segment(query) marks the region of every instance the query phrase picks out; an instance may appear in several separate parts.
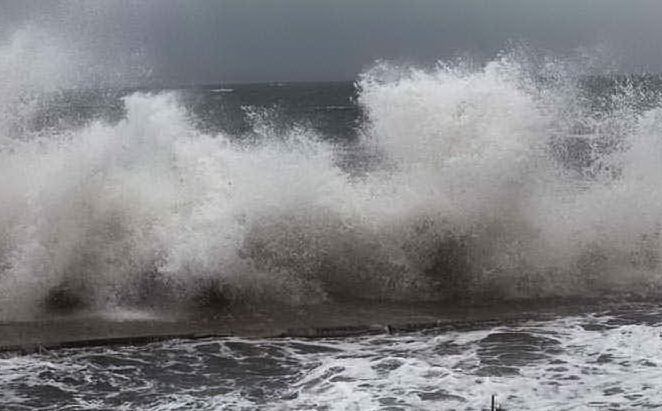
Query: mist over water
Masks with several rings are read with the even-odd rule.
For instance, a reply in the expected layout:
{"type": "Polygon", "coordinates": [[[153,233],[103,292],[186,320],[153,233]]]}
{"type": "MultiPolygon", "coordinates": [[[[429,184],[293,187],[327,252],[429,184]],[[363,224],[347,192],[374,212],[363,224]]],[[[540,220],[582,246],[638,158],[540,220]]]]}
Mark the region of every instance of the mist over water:
{"type": "MultiPolygon", "coordinates": [[[[202,303],[219,306],[276,304],[301,305],[349,299],[470,303],[487,299],[586,298],[607,295],[651,297],[658,296],[662,202],[659,178],[662,173],[662,119],[656,82],[637,78],[585,79],[580,65],[563,60],[538,59],[516,50],[478,67],[465,64],[441,64],[428,70],[379,64],[356,80],[357,101],[327,109],[362,111],[351,142],[326,137],[312,125],[278,116],[277,105],[265,110],[245,106],[250,128],[235,132],[201,126],[202,114],[187,107],[185,91],[138,92],[125,95],[112,116],[91,114],[85,120],[40,122],[40,113],[51,112],[61,90],[76,87],[76,79],[67,78],[67,60],[47,62],[50,54],[32,50],[30,59],[19,57],[35,44],[18,34],[0,49],[0,208],[0,319],[30,319],[58,309],[107,309],[130,306],[172,310],[202,303]]],[[[234,90],[226,87],[224,92],[208,91],[224,102],[234,90]]]]}

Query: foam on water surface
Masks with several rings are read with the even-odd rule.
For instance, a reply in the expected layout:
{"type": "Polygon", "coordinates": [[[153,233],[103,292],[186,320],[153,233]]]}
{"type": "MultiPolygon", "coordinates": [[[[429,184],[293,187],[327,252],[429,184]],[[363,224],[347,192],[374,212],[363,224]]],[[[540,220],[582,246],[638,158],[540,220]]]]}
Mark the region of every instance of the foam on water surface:
{"type": "Polygon", "coordinates": [[[172,341],[134,347],[57,350],[47,354],[0,359],[1,402],[11,408],[58,409],[65,405],[90,409],[123,408],[158,409],[339,409],[453,409],[480,410],[488,408],[493,394],[504,409],[568,410],[590,408],[626,409],[659,407],[662,347],[659,310],[606,312],[517,325],[457,332],[429,332],[336,339],[306,340],[289,339],[261,340],[236,338],[195,341],[172,341]]]}

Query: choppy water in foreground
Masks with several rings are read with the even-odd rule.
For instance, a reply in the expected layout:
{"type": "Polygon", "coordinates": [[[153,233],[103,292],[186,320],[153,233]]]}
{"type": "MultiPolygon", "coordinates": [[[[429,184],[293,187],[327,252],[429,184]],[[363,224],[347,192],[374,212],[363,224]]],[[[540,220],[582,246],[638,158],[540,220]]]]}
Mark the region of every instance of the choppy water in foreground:
{"type": "Polygon", "coordinates": [[[30,356],[5,356],[0,361],[0,403],[6,409],[173,409],[314,409],[318,410],[373,409],[489,409],[491,395],[496,394],[498,403],[506,410],[649,409],[662,408],[662,309],[638,310],[596,313],[487,329],[447,332],[435,331],[338,339],[269,339],[265,340],[233,338],[191,341],[178,340],[135,346],[59,350],[30,356]]]}

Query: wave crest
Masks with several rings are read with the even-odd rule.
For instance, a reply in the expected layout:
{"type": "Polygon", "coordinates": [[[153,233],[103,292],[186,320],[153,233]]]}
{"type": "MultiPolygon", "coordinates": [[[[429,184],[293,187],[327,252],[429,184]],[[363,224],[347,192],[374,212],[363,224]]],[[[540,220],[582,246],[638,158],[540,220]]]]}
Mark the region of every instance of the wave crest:
{"type": "Polygon", "coordinates": [[[384,66],[365,73],[358,82],[360,104],[368,119],[362,126],[362,145],[379,153],[376,166],[357,176],[337,159],[338,148],[298,126],[269,139],[269,127],[257,124],[262,140],[248,142],[197,130],[174,93],[132,94],[124,99],[126,117],[117,123],[93,122],[82,127],[29,138],[6,136],[11,141],[0,149],[0,316],[11,319],[39,315],[43,310],[126,305],[147,305],[169,308],[199,304],[217,305],[278,303],[304,304],[343,299],[468,301],[489,298],[583,297],[619,292],[654,293],[659,283],[660,226],[662,211],[659,187],[661,109],[636,110],[628,103],[637,96],[625,89],[608,111],[596,112],[587,105],[571,77],[564,86],[538,78],[510,56],[473,70],[455,66],[440,66],[433,70],[398,70],[384,66]]]}

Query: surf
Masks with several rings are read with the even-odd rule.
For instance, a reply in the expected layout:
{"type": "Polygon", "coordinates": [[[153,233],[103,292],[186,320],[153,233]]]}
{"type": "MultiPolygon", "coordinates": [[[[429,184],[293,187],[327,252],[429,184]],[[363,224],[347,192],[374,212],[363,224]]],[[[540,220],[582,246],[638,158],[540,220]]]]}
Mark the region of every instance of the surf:
{"type": "MultiPolygon", "coordinates": [[[[302,306],[347,301],[471,303],[549,298],[582,299],[618,295],[640,298],[658,297],[662,200],[659,187],[661,116],[656,90],[636,89],[626,82],[597,105],[585,93],[582,74],[567,70],[563,61],[536,66],[514,50],[482,65],[442,63],[427,69],[378,64],[356,80],[356,105],[363,114],[356,144],[348,145],[326,139],[303,124],[273,124],[266,115],[252,114],[251,138],[201,128],[176,91],[134,92],[122,97],[120,120],[97,118],[81,123],[35,128],[36,109],[53,90],[31,80],[3,88],[0,161],[0,314],[2,320],[35,319],[48,313],[86,310],[109,311],[144,307],[160,312],[203,306],[224,310],[237,306],[302,306]],[[349,148],[364,154],[346,162],[349,148]],[[649,104],[641,106],[642,92],[649,104]]],[[[21,39],[2,49],[3,55],[21,53],[21,39]]],[[[19,60],[5,59],[4,73],[19,60]]]]}

